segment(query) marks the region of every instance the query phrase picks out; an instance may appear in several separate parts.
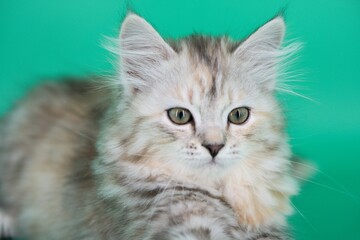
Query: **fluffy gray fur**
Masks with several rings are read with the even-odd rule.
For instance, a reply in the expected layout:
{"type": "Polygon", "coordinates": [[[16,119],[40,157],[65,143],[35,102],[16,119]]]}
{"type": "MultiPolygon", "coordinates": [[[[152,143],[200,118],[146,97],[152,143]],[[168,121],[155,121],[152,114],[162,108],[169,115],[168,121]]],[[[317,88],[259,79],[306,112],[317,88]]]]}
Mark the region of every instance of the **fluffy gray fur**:
{"type": "Polygon", "coordinates": [[[1,234],[24,236],[28,239],[144,239],[185,240],[228,239],[256,240],[265,239],[287,239],[285,216],[291,213],[290,196],[297,194],[297,184],[291,174],[290,149],[287,143],[282,114],[274,95],[278,73],[278,60],[294,49],[281,47],[285,27],[282,18],[275,18],[242,42],[234,42],[226,38],[194,36],[169,44],[142,18],[132,14],[124,20],[118,42],[120,54],[119,74],[107,90],[98,91],[101,80],[91,81],[73,81],[45,84],[34,91],[3,119],[0,128],[0,215],[1,234]],[[174,125],[165,113],[169,108],[181,106],[189,109],[193,116],[193,123],[182,126],[174,125]],[[236,126],[228,122],[229,111],[240,106],[248,106],[252,113],[246,124],[236,126]],[[220,144],[224,146],[214,158],[203,144],[220,144]]]}

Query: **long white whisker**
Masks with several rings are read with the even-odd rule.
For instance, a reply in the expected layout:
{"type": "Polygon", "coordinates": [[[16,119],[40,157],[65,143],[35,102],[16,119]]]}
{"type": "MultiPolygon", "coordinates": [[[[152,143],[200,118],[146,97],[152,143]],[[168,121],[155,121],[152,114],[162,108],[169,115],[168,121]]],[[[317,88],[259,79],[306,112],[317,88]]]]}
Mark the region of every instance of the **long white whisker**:
{"type": "MultiPolygon", "coordinates": [[[[290,198],[289,201],[289,202],[292,206],[309,225],[315,232],[319,233],[319,232],[315,227],[310,221],[295,205],[291,200],[290,198]]],[[[276,186],[272,186],[276,189],[277,189],[278,192],[285,197],[286,197],[276,186]]]]}
{"type": "Polygon", "coordinates": [[[311,169],[323,175],[329,179],[334,183],[341,188],[342,188],[343,191],[348,193],[348,194],[354,198],[354,200],[357,200],[355,195],[350,192],[346,187],[329,175],[327,174],[323,171],[318,168],[311,165],[312,164],[308,164],[301,162],[297,161],[293,161],[297,164],[299,164],[311,169]]]}
{"type": "MultiPolygon", "coordinates": [[[[277,192],[281,194],[284,198],[288,198],[289,202],[292,206],[300,215],[309,225],[314,231],[318,232],[318,231],[314,226],[308,219],[295,205],[279,188],[274,185],[270,185],[277,190],[277,192]]],[[[263,179],[268,180],[266,181],[271,181],[271,179],[269,179],[263,174],[256,169],[253,169],[254,173],[256,174],[263,179]]]]}
{"type": "Polygon", "coordinates": [[[311,180],[302,178],[297,176],[294,176],[294,177],[303,181],[309,182],[311,183],[319,186],[333,191],[339,193],[343,194],[350,197],[354,200],[359,203],[359,201],[353,194],[337,189],[324,184],[319,183],[311,180]]]}
{"type": "Polygon", "coordinates": [[[278,87],[275,89],[279,92],[282,92],[290,94],[306,99],[315,103],[319,104],[321,103],[311,98],[296,92],[292,90],[283,88],[282,87],[278,87]]]}

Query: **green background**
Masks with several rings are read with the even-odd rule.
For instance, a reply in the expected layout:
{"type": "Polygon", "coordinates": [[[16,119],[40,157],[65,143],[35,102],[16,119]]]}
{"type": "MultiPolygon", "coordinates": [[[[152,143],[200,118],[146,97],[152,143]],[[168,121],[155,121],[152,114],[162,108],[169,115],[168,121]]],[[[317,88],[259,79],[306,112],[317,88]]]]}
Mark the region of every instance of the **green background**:
{"type": "Polygon", "coordinates": [[[155,26],[164,37],[178,37],[195,32],[220,35],[227,34],[238,39],[245,36],[279,12],[284,9],[288,27],[287,38],[299,40],[304,43],[296,63],[292,69],[301,81],[293,83],[297,92],[313,99],[312,101],[293,95],[280,94],[279,96],[286,109],[292,146],[296,153],[315,162],[319,169],[317,175],[304,184],[301,194],[293,199],[293,203],[299,211],[290,219],[296,239],[360,239],[360,176],[360,40],[360,0],[306,0],[290,1],[268,0],[137,0],[126,2],[118,0],[0,0],[0,112],[4,113],[31,87],[45,79],[56,79],[62,76],[109,74],[114,73],[114,66],[110,61],[115,58],[101,46],[106,42],[105,36],[116,37],[120,23],[129,7],[144,17],[155,26]]]}

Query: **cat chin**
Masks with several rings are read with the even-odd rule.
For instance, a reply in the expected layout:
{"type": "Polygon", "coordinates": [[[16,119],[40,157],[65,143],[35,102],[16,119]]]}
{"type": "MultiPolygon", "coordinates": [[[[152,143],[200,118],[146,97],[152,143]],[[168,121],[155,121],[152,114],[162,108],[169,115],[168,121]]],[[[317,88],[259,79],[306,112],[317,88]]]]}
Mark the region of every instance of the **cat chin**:
{"type": "Polygon", "coordinates": [[[188,178],[202,185],[205,185],[209,187],[213,187],[218,184],[217,183],[222,181],[226,176],[229,171],[229,167],[221,166],[219,164],[211,162],[207,162],[207,163],[202,165],[201,167],[193,168],[192,169],[188,171],[188,178]]]}

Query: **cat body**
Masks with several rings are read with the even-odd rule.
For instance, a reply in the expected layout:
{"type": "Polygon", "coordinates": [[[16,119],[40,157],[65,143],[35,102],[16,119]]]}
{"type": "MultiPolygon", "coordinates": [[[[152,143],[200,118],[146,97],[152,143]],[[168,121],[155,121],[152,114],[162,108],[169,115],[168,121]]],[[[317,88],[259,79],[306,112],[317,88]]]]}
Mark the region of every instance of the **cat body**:
{"type": "Polygon", "coordinates": [[[48,83],[34,91],[30,96],[3,121],[1,134],[6,137],[2,139],[1,158],[8,160],[1,162],[1,193],[2,199],[1,208],[16,219],[15,226],[17,234],[32,239],[182,239],[259,239],[263,237],[273,237],[270,239],[287,239],[281,228],[250,232],[243,226],[239,225],[231,208],[224,200],[219,192],[200,187],[195,184],[177,182],[167,175],[153,175],[150,170],[124,163],[112,164],[95,164],[91,161],[97,157],[95,141],[99,133],[100,118],[104,115],[104,96],[93,93],[96,86],[83,82],[48,83]],[[114,170],[119,172],[115,175],[106,175],[114,170]],[[13,135],[15,129],[21,136],[13,135]]]}
{"type": "Polygon", "coordinates": [[[0,153],[1,195],[0,207],[4,213],[15,217],[16,230],[32,239],[288,239],[282,230],[286,225],[285,216],[291,213],[290,196],[297,194],[297,185],[291,175],[290,150],[287,142],[281,110],[274,96],[275,86],[278,72],[277,65],[280,57],[288,53],[289,49],[279,49],[285,32],[282,18],[276,18],[262,27],[241,43],[235,43],[226,38],[217,38],[194,36],[169,44],[142,18],[132,14],[124,20],[119,38],[120,53],[119,76],[108,91],[93,91],[99,87],[91,82],[73,82],[45,85],[34,92],[3,120],[1,127],[0,153]],[[248,115],[247,119],[239,123],[230,119],[241,117],[245,110],[248,115]],[[187,123],[178,123],[185,115],[189,116],[187,123]]]}

